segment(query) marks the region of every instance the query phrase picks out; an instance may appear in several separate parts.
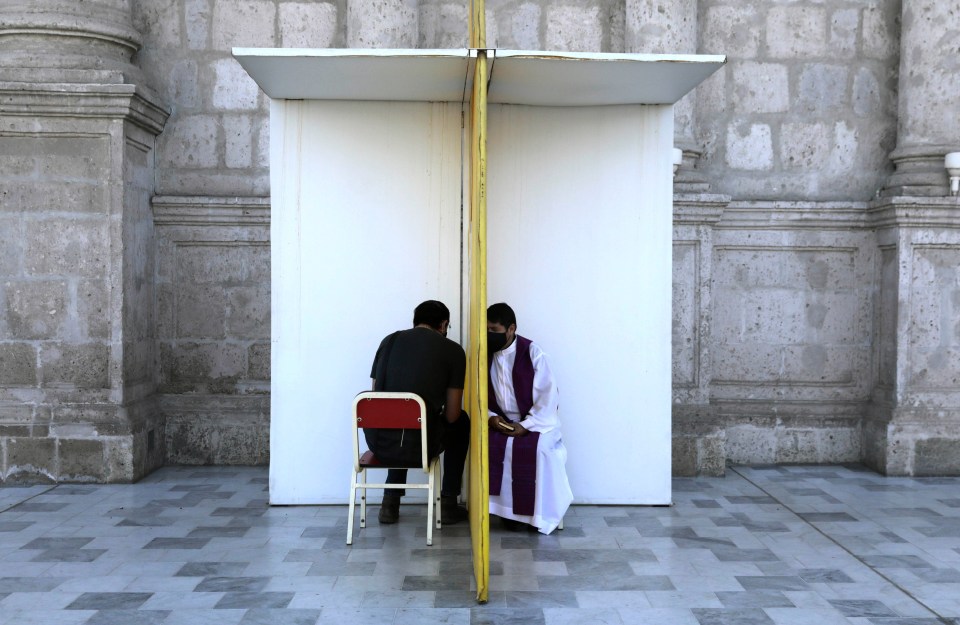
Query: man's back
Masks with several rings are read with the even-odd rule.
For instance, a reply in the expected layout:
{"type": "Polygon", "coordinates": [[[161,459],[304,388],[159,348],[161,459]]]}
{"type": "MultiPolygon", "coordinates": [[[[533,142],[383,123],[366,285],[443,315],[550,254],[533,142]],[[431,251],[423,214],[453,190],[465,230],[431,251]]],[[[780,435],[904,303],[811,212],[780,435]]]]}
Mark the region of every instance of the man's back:
{"type": "Polygon", "coordinates": [[[371,371],[371,377],[376,380],[375,390],[413,392],[423,398],[431,415],[437,415],[445,402],[447,389],[463,389],[466,361],[464,351],[458,344],[444,337],[436,331],[420,326],[387,336],[380,344],[371,371]]]}

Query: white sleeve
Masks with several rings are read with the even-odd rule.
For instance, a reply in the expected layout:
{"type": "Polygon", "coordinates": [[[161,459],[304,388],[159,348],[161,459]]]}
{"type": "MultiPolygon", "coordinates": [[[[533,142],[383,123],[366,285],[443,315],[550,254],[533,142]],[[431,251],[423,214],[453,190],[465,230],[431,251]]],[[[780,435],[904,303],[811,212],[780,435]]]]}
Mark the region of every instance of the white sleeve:
{"type": "Polygon", "coordinates": [[[530,345],[530,354],[534,369],[533,394],[533,405],[528,416],[521,423],[527,430],[539,432],[547,432],[559,426],[558,411],[559,397],[555,380],[549,368],[546,356],[536,343],[530,345]]]}

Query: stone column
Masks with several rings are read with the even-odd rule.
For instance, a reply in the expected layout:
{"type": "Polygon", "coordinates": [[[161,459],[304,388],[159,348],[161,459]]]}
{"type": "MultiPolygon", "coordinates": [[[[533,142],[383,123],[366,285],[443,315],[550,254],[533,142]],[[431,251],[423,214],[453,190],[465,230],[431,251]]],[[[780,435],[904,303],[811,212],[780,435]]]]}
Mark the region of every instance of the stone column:
{"type": "MultiPolygon", "coordinates": [[[[698,4],[696,0],[626,0],[625,49],[628,53],[675,54],[695,54],[697,49],[697,12],[698,4]]],[[[675,105],[675,146],[684,152],[683,162],[674,179],[676,192],[702,192],[707,190],[707,183],[694,167],[702,151],[695,138],[694,100],[690,93],[675,105]]]]}
{"type": "Polygon", "coordinates": [[[419,35],[419,9],[417,0],[347,0],[347,48],[417,48],[419,35]]]}
{"type": "Polygon", "coordinates": [[[134,481],[163,463],[163,428],[156,405],[156,364],[153,224],[149,201],[153,186],[153,146],[168,116],[139,81],[139,70],[130,62],[141,40],[131,24],[130,0],[0,0],[0,230],[5,234],[0,259],[0,363],[0,481],[134,481]]]}
{"type": "Polygon", "coordinates": [[[957,95],[960,91],[960,74],[956,61],[960,38],[956,26],[959,18],[956,3],[933,0],[912,0],[903,3],[900,48],[901,52],[899,78],[899,116],[897,148],[889,155],[896,169],[887,182],[883,194],[887,196],[944,196],[949,194],[948,179],[944,166],[944,156],[947,152],[960,150],[960,126],[957,115],[957,95]]]}

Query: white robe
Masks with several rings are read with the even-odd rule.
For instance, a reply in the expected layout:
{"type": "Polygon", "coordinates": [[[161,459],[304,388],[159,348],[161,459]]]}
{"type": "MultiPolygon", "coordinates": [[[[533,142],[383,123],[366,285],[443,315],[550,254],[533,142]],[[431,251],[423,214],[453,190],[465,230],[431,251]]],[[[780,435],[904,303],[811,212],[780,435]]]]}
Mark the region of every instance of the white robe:
{"type": "MultiPolygon", "coordinates": [[[[528,416],[520,423],[527,430],[540,433],[537,452],[534,516],[518,515],[513,512],[512,483],[512,455],[514,438],[508,438],[503,465],[503,479],[499,496],[490,495],[490,512],[498,516],[536,526],[541,533],[549,534],[559,525],[573,499],[565,469],[567,453],[562,441],[559,417],[559,399],[556,385],[542,350],[535,342],[530,345],[530,354],[534,369],[533,394],[533,405],[528,416]]],[[[512,372],[517,350],[517,340],[510,346],[494,354],[490,372],[490,381],[499,406],[512,421],[521,419],[513,387],[512,372]]]]}

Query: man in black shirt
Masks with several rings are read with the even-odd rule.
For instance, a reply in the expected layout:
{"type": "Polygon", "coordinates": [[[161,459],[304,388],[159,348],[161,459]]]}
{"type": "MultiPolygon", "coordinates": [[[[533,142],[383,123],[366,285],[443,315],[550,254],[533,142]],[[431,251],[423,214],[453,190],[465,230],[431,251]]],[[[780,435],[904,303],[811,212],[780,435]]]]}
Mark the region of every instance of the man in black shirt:
{"type": "MultiPolygon", "coordinates": [[[[427,412],[428,455],[433,457],[445,451],[441,492],[441,516],[444,523],[456,523],[466,518],[466,510],[457,504],[468,447],[470,431],[468,415],[461,409],[466,363],[465,351],[456,343],[446,338],[450,315],[448,308],[440,301],[430,300],[418,305],[414,312],[413,328],[396,332],[384,338],[377,351],[371,371],[374,391],[414,392],[425,401],[427,412]]],[[[418,463],[421,453],[419,436],[397,439],[398,431],[365,429],[364,433],[369,447],[381,461],[418,463]]],[[[400,499],[404,489],[387,489],[377,518],[384,524],[394,523],[398,520],[400,499]]],[[[390,469],[385,483],[393,484],[404,483],[407,469],[390,469]]]]}

